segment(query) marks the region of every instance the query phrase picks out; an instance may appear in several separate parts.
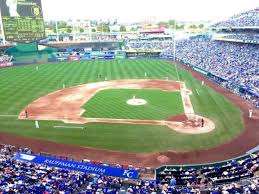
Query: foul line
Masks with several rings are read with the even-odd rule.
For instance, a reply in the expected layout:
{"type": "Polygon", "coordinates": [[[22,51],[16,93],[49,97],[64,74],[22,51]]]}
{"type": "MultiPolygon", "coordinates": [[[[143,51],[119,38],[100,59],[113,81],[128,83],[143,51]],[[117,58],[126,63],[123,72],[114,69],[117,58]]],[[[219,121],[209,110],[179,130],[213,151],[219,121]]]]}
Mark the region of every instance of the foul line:
{"type": "Polygon", "coordinates": [[[0,115],[0,117],[18,117],[20,115],[0,115]]]}
{"type": "Polygon", "coordinates": [[[197,89],[196,90],[197,94],[200,95],[197,89]]]}
{"type": "Polygon", "coordinates": [[[74,129],[72,128],[77,129],[84,129],[84,127],[70,126],[52,126],[55,128],[71,128],[74,129]]]}

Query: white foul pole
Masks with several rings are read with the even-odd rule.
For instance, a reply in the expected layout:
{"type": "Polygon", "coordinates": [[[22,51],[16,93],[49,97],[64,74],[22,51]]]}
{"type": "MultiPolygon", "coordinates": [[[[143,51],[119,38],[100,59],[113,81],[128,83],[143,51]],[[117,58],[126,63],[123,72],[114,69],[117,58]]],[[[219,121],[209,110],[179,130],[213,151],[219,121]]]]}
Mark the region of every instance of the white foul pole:
{"type": "Polygon", "coordinates": [[[57,42],[59,42],[59,38],[58,29],[58,21],[55,21],[56,27],[56,34],[57,42]]]}
{"type": "Polygon", "coordinates": [[[173,49],[174,53],[173,51],[174,57],[174,61],[176,61],[176,40],[175,42],[176,36],[176,20],[175,18],[174,27],[174,36],[173,45],[173,49]]]}
{"type": "Polygon", "coordinates": [[[88,29],[90,41],[92,41],[92,31],[91,20],[89,20],[89,28],[88,29]]]}
{"type": "Polygon", "coordinates": [[[0,27],[1,33],[3,40],[3,44],[6,45],[5,34],[4,35],[3,21],[1,12],[1,8],[0,11],[0,27]]]}
{"type": "Polygon", "coordinates": [[[175,18],[174,27],[174,40],[173,45],[174,49],[173,47],[174,56],[174,60],[175,68],[178,80],[179,82],[180,80],[178,70],[176,66],[176,20],[175,18]]]}
{"type": "Polygon", "coordinates": [[[73,41],[75,41],[76,34],[75,31],[75,22],[73,18],[72,23],[73,23],[72,27],[73,41]]]}

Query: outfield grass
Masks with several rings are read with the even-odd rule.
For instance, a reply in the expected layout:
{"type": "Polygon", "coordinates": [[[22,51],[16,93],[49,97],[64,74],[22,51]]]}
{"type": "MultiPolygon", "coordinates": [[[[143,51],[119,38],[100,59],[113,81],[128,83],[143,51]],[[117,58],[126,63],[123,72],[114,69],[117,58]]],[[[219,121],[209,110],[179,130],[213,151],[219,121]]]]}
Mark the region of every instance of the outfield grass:
{"type": "MultiPolygon", "coordinates": [[[[177,67],[178,74],[181,81],[185,81],[187,87],[193,91],[191,99],[195,112],[211,119],[216,123],[216,130],[208,134],[196,135],[181,134],[162,126],[134,125],[120,124],[111,124],[99,123],[82,125],[88,130],[53,128],[54,125],[64,125],[63,123],[50,121],[40,121],[40,129],[34,129],[34,121],[20,121],[13,117],[0,117],[0,132],[7,132],[25,136],[70,144],[75,144],[92,147],[135,152],[143,152],[173,150],[194,150],[198,149],[212,147],[230,140],[239,134],[243,126],[240,110],[222,96],[209,88],[201,85],[200,81],[193,78],[191,74],[182,69],[177,67]]],[[[64,82],[67,87],[90,82],[103,81],[98,78],[99,73],[111,80],[122,79],[145,79],[144,72],[147,72],[148,78],[153,79],[164,79],[167,77],[171,80],[177,80],[176,68],[168,62],[156,60],[118,60],[114,61],[64,62],[53,64],[39,65],[39,71],[36,71],[36,65],[8,68],[0,70],[0,115],[18,115],[23,108],[34,100],[49,93],[62,88],[64,82]]]]}
{"type": "Polygon", "coordinates": [[[107,90],[100,91],[86,103],[83,108],[87,111],[82,115],[89,118],[105,118],[128,119],[153,120],[163,120],[171,116],[172,116],[184,113],[183,105],[180,92],[168,92],[157,90],[153,90],[147,89],[143,90],[135,89],[111,89],[107,90]],[[127,104],[127,100],[128,100],[134,97],[146,100],[147,104],[140,106],[133,106],[127,104]]]}

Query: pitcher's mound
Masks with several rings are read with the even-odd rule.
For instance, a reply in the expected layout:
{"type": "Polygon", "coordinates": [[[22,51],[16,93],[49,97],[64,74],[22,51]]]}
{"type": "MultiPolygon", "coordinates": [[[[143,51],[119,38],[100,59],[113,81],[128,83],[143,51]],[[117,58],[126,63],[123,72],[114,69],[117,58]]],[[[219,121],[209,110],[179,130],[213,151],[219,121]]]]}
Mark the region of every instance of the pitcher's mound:
{"type": "Polygon", "coordinates": [[[137,106],[145,105],[147,102],[146,100],[142,99],[132,98],[134,99],[129,99],[127,102],[128,105],[137,106]]]}

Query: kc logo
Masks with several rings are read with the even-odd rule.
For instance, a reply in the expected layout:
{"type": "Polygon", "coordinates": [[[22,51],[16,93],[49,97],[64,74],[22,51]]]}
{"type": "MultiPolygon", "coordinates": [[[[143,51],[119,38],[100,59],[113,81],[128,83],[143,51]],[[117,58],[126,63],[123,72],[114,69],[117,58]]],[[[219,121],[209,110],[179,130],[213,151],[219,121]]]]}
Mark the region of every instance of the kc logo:
{"type": "Polygon", "coordinates": [[[124,170],[123,176],[125,176],[129,178],[132,178],[133,174],[134,173],[129,170],[124,170]]]}

